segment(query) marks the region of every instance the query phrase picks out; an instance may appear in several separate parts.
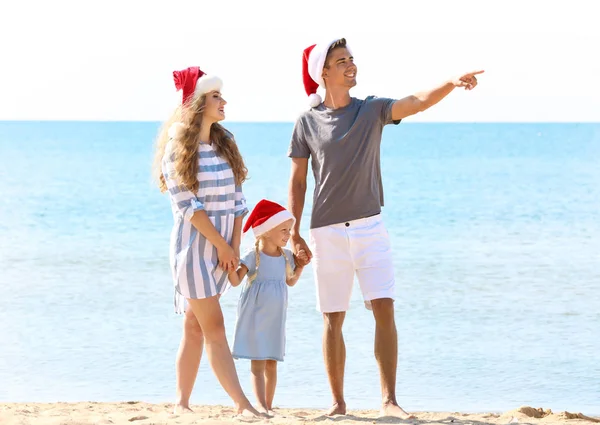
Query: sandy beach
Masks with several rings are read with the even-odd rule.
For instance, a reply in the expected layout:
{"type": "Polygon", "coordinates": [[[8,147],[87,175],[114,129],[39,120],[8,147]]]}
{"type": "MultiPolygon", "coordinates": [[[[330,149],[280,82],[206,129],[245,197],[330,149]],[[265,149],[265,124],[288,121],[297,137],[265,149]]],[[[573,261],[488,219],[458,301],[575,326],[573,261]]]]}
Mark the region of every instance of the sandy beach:
{"type": "Polygon", "coordinates": [[[416,415],[418,419],[405,421],[392,418],[380,418],[377,411],[350,411],[348,415],[330,418],[323,415],[323,411],[304,409],[275,409],[275,417],[268,419],[252,419],[235,417],[231,407],[221,406],[193,406],[194,412],[182,415],[173,415],[171,404],[151,404],[142,402],[130,401],[129,402],[107,403],[84,402],[70,403],[0,403],[0,425],[75,425],[102,424],[175,425],[238,423],[263,423],[292,425],[306,423],[387,424],[395,423],[410,424],[455,424],[459,425],[514,424],[585,424],[600,423],[600,418],[590,417],[578,412],[554,412],[550,409],[523,407],[502,413],[418,412],[409,412],[416,415]]]}

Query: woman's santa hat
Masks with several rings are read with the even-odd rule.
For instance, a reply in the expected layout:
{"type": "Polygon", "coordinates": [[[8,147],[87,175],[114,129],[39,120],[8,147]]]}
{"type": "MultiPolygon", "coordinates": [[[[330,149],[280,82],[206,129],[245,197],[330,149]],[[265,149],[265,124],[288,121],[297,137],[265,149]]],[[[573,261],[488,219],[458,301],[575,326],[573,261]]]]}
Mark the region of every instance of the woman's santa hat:
{"type": "MultiPolygon", "coordinates": [[[[190,67],[179,71],[173,71],[173,77],[175,85],[177,91],[182,90],[182,105],[189,105],[195,99],[212,91],[221,91],[223,84],[222,80],[217,76],[209,76],[198,67],[190,67]]],[[[183,130],[183,125],[178,122],[171,125],[168,131],[169,137],[175,137],[183,130]]]]}
{"type": "Polygon", "coordinates": [[[173,72],[173,77],[175,85],[177,91],[182,90],[182,105],[192,101],[196,98],[212,91],[221,91],[223,83],[219,77],[215,76],[209,76],[198,67],[189,67],[183,70],[173,72]]]}
{"type": "Polygon", "coordinates": [[[286,209],[277,203],[263,199],[258,203],[250,214],[244,226],[243,231],[245,234],[251,227],[256,238],[281,224],[291,219],[295,224],[295,217],[286,209]]]}
{"type": "MultiPolygon", "coordinates": [[[[329,49],[334,43],[341,39],[337,38],[330,41],[312,45],[304,49],[302,66],[303,81],[306,93],[309,97],[308,98],[310,107],[318,107],[322,102],[322,98],[317,92],[319,86],[324,87],[324,82],[322,78],[322,74],[325,63],[325,60],[329,49]]],[[[346,49],[350,50],[348,46],[346,44],[346,49]]]]}

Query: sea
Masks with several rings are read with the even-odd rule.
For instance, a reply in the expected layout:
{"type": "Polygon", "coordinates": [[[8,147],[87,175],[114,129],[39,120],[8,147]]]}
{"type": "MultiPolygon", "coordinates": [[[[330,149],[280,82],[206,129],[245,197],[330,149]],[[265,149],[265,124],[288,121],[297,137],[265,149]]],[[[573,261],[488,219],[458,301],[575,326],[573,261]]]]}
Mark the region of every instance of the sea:
{"type": "MultiPolygon", "coordinates": [[[[525,405],[600,415],[600,123],[403,123],[385,128],[381,149],[385,203],[382,214],[392,240],[397,289],[395,308],[399,342],[397,395],[400,405],[410,411],[504,411],[525,405]]],[[[168,199],[153,185],[150,172],[158,122],[19,122],[0,122],[0,402],[123,401],[171,402],[175,397],[175,358],[182,331],[182,318],[174,313],[172,284],[168,260],[169,235],[173,222],[168,199]]],[[[313,272],[309,265],[298,284],[289,291],[286,358],[280,365],[275,406],[325,409],[332,402],[323,363],[321,343],[323,320],[316,308],[313,272]]],[[[250,209],[263,197],[286,205],[290,162],[286,155],[294,123],[222,123],[233,132],[250,172],[244,190],[250,209]]],[[[374,323],[372,312],[365,309],[356,283],[344,327],[347,355],[345,392],[349,409],[379,409],[381,395],[378,371],[373,353],[374,323]]],[[[204,358],[191,400],[193,404],[232,404],[204,358]]],[[[229,344],[232,340],[240,287],[231,289],[222,299],[229,344]]],[[[237,360],[236,365],[245,392],[253,401],[248,360],[237,360]]],[[[307,237],[314,183],[311,171],[301,230],[307,237]]],[[[251,235],[243,239],[242,251],[254,244],[251,235]]]]}

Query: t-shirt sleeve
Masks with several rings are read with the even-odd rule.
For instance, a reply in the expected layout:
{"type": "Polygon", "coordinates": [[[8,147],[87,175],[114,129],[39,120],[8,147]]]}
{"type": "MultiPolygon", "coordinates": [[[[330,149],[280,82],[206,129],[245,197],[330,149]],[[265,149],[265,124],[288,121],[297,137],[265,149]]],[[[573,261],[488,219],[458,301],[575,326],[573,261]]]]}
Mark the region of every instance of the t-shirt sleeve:
{"type": "Polygon", "coordinates": [[[295,270],[296,266],[293,254],[291,250],[284,248],[283,250],[292,268],[292,270],[295,270]]]}
{"type": "Polygon", "coordinates": [[[396,99],[389,98],[377,97],[373,96],[370,101],[378,116],[382,125],[395,124],[395,125],[399,124],[402,120],[392,120],[392,109],[394,102],[395,104],[396,99]]]}
{"type": "Polygon", "coordinates": [[[253,274],[256,268],[256,253],[255,249],[252,249],[245,253],[240,260],[240,263],[244,265],[248,268],[248,274],[253,274]]]}
{"type": "Polygon", "coordinates": [[[298,119],[295,124],[294,127],[291,140],[288,151],[288,157],[293,158],[310,158],[310,151],[304,130],[303,124],[301,119],[298,119]]]}

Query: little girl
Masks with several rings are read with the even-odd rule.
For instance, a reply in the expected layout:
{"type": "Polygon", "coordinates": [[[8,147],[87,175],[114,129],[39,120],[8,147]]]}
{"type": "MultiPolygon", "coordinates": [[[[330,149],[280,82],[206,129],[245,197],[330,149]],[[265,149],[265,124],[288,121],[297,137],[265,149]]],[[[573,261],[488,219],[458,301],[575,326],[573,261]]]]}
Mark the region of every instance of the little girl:
{"type": "Polygon", "coordinates": [[[250,214],[243,230],[246,233],[251,227],[256,238],[255,247],[242,258],[238,269],[228,274],[231,285],[237,287],[247,275],[246,283],[240,295],[232,354],[235,359],[250,359],[253,389],[260,407],[271,415],[277,377],[277,362],[282,361],[285,353],[285,330],[288,293],[288,286],[294,286],[298,280],[304,267],[309,262],[305,251],[300,251],[297,258],[285,247],[290,237],[290,232],[295,221],[293,215],[279,204],[266,200],[261,200],[250,214]]]}

